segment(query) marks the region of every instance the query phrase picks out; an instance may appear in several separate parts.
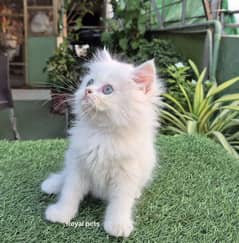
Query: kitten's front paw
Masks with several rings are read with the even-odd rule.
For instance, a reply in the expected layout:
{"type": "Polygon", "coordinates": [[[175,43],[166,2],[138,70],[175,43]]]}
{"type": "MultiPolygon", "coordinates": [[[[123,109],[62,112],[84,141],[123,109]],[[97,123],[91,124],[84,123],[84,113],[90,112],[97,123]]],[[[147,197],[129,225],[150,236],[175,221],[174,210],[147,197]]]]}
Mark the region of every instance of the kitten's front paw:
{"type": "Polygon", "coordinates": [[[51,205],[46,209],[45,216],[48,221],[61,223],[64,224],[69,224],[71,220],[75,215],[77,213],[74,213],[70,210],[57,203],[51,205]]]}
{"type": "Polygon", "coordinates": [[[61,188],[62,180],[62,176],[59,174],[51,174],[41,185],[41,190],[46,193],[49,194],[55,194],[59,193],[59,192],[61,188]]]}
{"type": "Polygon", "coordinates": [[[132,231],[133,229],[133,223],[130,219],[120,220],[121,219],[115,220],[110,220],[106,219],[104,223],[104,228],[107,233],[113,236],[118,237],[128,237],[132,231]]]}

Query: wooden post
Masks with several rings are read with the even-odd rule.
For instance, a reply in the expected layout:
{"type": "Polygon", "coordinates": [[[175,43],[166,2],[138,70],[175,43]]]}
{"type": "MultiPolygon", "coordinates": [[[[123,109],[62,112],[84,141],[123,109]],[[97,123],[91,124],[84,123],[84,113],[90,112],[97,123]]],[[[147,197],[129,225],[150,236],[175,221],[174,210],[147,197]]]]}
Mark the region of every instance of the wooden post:
{"type": "Polygon", "coordinates": [[[212,20],[213,18],[213,17],[209,1],[208,0],[204,0],[202,1],[203,3],[204,9],[207,19],[208,20],[212,20]]]}

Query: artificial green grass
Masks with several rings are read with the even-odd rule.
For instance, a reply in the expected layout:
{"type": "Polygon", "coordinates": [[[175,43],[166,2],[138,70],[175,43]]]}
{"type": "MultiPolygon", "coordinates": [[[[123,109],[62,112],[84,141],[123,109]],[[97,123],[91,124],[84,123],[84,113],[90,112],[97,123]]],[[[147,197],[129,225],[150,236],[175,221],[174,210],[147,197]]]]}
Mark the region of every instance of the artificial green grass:
{"type": "Polygon", "coordinates": [[[99,223],[99,227],[90,227],[80,226],[76,227],[50,223],[45,221],[43,217],[44,211],[48,204],[55,201],[56,197],[46,195],[40,192],[40,184],[49,173],[60,168],[62,163],[64,151],[67,145],[64,140],[25,142],[0,142],[0,242],[89,242],[93,243],[102,242],[187,242],[239,242],[239,162],[231,157],[219,146],[205,138],[182,136],[171,137],[161,136],[158,143],[161,160],[155,172],[154,182],[147,188],[138,203],[135,212],[135,232],[127,239],[118,239],[109,236],[103,231],[102,222],[105,207],[104,203],[89,197],[80,205],[79,216],[73,221],[80,223],[91,223],[95,225],[99,223]]]}

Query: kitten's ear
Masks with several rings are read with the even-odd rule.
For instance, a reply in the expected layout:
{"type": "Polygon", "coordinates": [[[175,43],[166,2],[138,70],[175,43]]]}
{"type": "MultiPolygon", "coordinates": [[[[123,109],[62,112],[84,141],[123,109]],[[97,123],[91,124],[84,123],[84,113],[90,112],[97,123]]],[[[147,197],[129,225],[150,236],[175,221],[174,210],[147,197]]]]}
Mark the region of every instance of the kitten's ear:
{"type": "Polygon", "coordinates": [[[153,58],[152,60],[147,61],[135,68],[133,78],[135,82],[142,85],[142,89],[143,88],[145,93],[148,93],[151,89],[155,81],[156,77],[156,70],[153,58]]]}

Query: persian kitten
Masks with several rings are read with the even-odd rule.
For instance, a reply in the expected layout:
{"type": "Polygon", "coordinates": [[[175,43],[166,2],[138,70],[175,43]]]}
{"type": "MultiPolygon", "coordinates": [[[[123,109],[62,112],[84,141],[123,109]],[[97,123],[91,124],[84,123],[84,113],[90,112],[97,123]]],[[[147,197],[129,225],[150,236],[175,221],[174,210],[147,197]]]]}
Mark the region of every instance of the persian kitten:
{"type": "Polygon", "coordinates": [[[81,201],[89,193],[108,202],[104,220],[104,229],[109,235],[128,237],[133,229],[132,211],[135,201],[140,195],[143,188],[152,176],[152,171],[156,162],[156,155],[154,147],[154,143],[158,122],[158,106],[160,102],[159,95],[162,90],[157,80],[154,61],[150,60],[136,67],[129,64],[120,62],[112,58],[108,51],[102,50],[97,53],[92,61],[87,64],[89,72],[85,76],[79,88],[76,92],[74,98],[73,110],[76,117],[75,124],[70,130],[70,143],[65,155],[65,161],[63,170],[48,177],[41,185],[42,192],[60,194],[57,203],[49,206],[45,213],[46,220],[68,224],[76,215],[81,201]]]}

